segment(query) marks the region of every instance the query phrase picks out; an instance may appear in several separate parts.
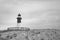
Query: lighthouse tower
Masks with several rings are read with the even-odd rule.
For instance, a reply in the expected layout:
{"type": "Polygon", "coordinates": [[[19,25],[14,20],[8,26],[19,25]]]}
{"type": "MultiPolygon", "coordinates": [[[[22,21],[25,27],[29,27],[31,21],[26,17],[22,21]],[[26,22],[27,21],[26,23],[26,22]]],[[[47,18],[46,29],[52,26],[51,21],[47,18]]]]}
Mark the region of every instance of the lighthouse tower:
{"type": "Polygon", "coordinates": [[[21,25],[21,18],[22,20],[21,15],[19,12],[17,19],[17,27],[20,27],[21,25]]]}

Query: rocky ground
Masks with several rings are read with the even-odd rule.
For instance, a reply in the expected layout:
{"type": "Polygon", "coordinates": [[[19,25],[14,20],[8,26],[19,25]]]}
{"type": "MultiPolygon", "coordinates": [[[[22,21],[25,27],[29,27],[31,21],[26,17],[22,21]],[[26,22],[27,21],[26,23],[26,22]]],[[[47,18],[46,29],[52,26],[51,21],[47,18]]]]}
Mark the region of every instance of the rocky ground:
{"type": "Polygon", "coordinates": [[[8,30],[0,31],[0,40],[60,40],[60,30],[58,29],[33,29],[29,30],[28,31],[26,30],[8,30]]]}

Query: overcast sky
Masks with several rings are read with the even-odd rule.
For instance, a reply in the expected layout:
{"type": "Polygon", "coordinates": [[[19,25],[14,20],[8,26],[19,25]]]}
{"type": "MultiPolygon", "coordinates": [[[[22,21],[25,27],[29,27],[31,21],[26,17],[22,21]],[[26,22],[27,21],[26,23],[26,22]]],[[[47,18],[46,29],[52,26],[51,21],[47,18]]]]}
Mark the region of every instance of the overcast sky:
{"type": "Polygon", "coordinates": [[[11,26],[16,26],[17,24],[16,20],[18,13],[21,13],[22,17],[22,21],[21,26],[24,27],[37,28],[60,28],[60,0],[0,0],[0,29],[2,29],[6,28],[10,26],[13,27],[11,26]]]}

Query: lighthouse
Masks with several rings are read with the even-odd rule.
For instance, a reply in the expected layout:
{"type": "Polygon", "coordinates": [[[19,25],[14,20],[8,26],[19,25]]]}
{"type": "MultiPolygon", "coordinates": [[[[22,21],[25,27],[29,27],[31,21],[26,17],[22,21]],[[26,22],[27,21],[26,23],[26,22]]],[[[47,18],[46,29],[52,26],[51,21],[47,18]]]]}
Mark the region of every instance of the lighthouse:
{"type": "Polygon", "coordinates": [[[21,20],[22,18],[20,13],[19,12],[17,19],[17,27],[20,27],[21,25],[21,20]]]}
{"type": "Polygon", "coordinates": [[[19,12],[17,19],[16,17],[17,21],[17,26],[15,27],[11,27],[6,30],[18,30],[25,31],[29,31],[31,29],[26,27],[21,27],[21,22],[22,18],[20,13],[19,12]]]}

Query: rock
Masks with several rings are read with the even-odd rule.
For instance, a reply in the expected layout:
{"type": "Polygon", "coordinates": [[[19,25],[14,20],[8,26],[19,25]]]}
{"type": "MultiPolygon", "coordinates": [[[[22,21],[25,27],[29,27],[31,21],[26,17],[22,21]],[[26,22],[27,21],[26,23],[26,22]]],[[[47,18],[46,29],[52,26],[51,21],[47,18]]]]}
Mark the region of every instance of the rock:
{"type": "Polygon", "coordinates": [[[1,40],[5,40],[3,39],[8,40],[60,40],[60,30],[50,29],[35,29],[31,30],[31,28],[28,32],[28,30],[26,30],[30,28],[23,28],[23,26],[20,30],[20,28],[15,28],[17,29],[13,28],[12,29],[10,28],[9,27],[8,31],[3,31],[3,33],[1,33],[2,38],[1,39],[1,40]],[[4,37],[4,35],[5,35],[5,36],[4,37]]]}

